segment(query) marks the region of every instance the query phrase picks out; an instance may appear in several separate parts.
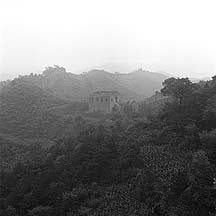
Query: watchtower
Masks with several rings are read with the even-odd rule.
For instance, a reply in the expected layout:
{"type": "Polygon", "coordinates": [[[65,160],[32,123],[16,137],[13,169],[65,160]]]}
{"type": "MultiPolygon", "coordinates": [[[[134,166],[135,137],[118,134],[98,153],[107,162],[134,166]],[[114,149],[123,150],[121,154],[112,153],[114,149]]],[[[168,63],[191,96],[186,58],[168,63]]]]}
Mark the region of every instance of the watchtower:
{"type": "Polygon", "coordinates": [[[118,91],[98,91],[93,93],[92,93],[89,98],[89,105],[90,111],[96,111],[111,112],[115,106],[119,107],[120,95],[118,91]]]}

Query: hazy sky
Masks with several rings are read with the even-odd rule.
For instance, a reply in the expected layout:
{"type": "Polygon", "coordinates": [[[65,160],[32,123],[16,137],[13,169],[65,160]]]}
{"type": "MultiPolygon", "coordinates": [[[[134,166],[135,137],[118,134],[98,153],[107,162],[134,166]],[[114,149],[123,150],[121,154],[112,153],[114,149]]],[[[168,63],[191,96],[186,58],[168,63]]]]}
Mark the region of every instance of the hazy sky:
{"type": "Polygon", "coordinates": [[[142,64],[146,70],[163,71],[180,76],[201,77],[211,76],[216,74],[216,6],[216,1],[202,0],[133,0],[129,1],[125,0],[71,0],[67,1],[63,0],[18,0],[0,0],[0,79],[12,78],[20,74],[25,74],[39,72],[46,66],[57,64],[66,67],[67,71],[75,72],[102,65],[109,63],[132,64],[135,68],[142,64]]]}

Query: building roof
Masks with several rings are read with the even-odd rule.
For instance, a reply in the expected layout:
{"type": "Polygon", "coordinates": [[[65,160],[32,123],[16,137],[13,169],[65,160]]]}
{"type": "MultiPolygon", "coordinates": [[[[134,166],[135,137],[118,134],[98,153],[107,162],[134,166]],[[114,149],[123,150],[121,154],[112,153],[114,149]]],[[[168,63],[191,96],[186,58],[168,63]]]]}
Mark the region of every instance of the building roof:
{"type": "Polygon", "coordinates": [[[117,91],[95,91],[97,92],[93,92],[90,96],[118,96],[121,94],[117,91]]]}

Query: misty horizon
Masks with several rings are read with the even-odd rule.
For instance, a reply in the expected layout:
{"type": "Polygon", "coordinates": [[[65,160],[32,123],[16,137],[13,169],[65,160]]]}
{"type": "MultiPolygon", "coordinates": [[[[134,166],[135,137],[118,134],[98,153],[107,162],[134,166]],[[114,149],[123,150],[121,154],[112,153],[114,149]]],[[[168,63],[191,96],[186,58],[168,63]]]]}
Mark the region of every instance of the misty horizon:
{"type": "MultiPolygon", "coordinates": [[[[34,2],[22,0],[18,2],[12,1],[3,2],[1,9],[0,38],[1,51],[0,49],[0,80],[12,79],[20,75],[35,73],[40,73],[45,66],[59,65],[64,67],[69,71],[73,73],[80,73],[89,69],[101,67],[102,69],[107,70],[107,68],[102,66],[110,64],[125,65],[127,72],[141,67],[145,70],[158,72],[163,71],[178,77],[192,77],[196,78],[211,77],[216,73],[216,63],[215,54],[216,46],[215,39],[216,33],[213,28],[216,17],[214,10],[214,3],[210,1],[205,2],[199,1],[184,1],[178,2],[169,0],[161,2],[152,1],[150,2],[144,1],[135,3],[130,1],[118,2],[110,1],[108,2],[95,0],[90,2],[81,1],[77,2],[73,1],[68,2],[48,1],[44,2],[41,0],[34,2]]],[[[124,73],[126,71],[116,71],[124,73]]]]}
{"type": "Polygon", "coordinates": [[[48,67],[59,66],[65,68],[66,72],[69,73],[79,75],[90,72],[93,70],[107,71],[105,72],[116,74],[114,73],[124,74],[128,74],[136,71],[142,69],[140,70],[153,73],[157,73],[165,75],[168,77],[178,77],[180,78],[187,77],[193,81],[203,80],[207,80],[211,79],[214,74],[209,76],[192,76],[184,74],[179,76],[179,75],[171,73],[167,71],[162,70],[158,70],[153,67],[142,65],[144,64],[140,64],[134,65],[136,64],[116,63],[106,63],[101,65],[95,66],[91,66],[83,68],[78,68],[70,70],[68,70],[68,68],[61,65],[54,64],[45,66],[39,70],[31,71],[24,73],[15,74],[11,75],[2,73],[1,72],[0,81],[14,80],[13,79],[20,77],[18,76],[23,76],[32,74],[36,74],[38,75],[42,74],[44,70],[48,67]]]}

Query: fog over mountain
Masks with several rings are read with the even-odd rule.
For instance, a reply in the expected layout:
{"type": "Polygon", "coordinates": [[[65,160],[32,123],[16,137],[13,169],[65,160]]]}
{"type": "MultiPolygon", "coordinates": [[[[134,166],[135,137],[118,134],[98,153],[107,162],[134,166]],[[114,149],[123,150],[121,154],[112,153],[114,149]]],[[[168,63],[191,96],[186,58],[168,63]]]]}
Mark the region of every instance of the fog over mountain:
{"type": "MultiPolygon", "coordinates": [[[[138,69],[136,68],[144,68],[145,71],[154,71],[154,72],[162,74],[168,77],[181,77],[181,75],[178,75],[174,73],[169,73],[166,71],[157,68],[163,68],[163,65],[156,65],[146,64],[139,62],[135,62],[131,63],[127,62],[110,62],[99,66],[94,67],[90,67],[86,68],[86,70],[90,70],[95,68],[108,71],[108,72],[115,73],[129,73],[138,69]]],[[[199,82],[201,80],[210,80],[211,78],[211,76],[207,77],[208,76],[203,76],[191,77],[191,75],[188,75],[191,81],[195,82],[199,82]]],[[[81,71],[76,71],[77,73],[81,73],[81,71]]]]}
{"type": "Polygon", "coordinates": [[[216,18],[214,1],[185,0],[179,1],[170,1],[172,0],[158,1],[116,1],[112,0],[108,1],[100,0],[86,1],[82,0],[78,1],[58,1],[44,0],[32,1],[22,0],[18,1],[8,0],[1,3],[0,14],[1,18],[0,27],[0,80],[12,79],[20,74],[24,75],[31,72],[35,73],[41,70],[45,66],[56,64],[64,66],[71,72],[80,71],[86,68],[103,65],[109,62],[117,63],[126,62],[130,64],[138,63],[134,69],[139,68],[140,63],[148,67],[142,67],[153,72],[162,70],[180,77],[189,76],[197,78],[209,76],[213,76],[216,70],[215,58],[216,42],[215,44],[216,32],[214,27],[216,18]]]}
{"type": "MultiPolygon", "coordinates": [[[[154,94],[155,90],[160,90],[162,86],[162,82],[168,77],[164,74],[151,72],[140,69],[133,71],[129,73],[114,73],[108,72],[104,70],[98,69],[94,69],[84,73],[80,74],[75,74],[67,72],[65,68],[57,66],[49,67],[44,70],[42,74],[38,75],[36,74],[32,74],[24,76],[20,76],[18,80],[26,81],[45,90],[49,90],[58,97],[65,99],[78,101],[81,100],[88,100],[89,94],[95,91],[99,91],[104,90],[108,91],[111,90],[119,91],[123,100],[133,100],[131,99],[141,100],[154,94]]],[[[1,82],[1,86],[7,85],[7,82],[1,82]]]]}

